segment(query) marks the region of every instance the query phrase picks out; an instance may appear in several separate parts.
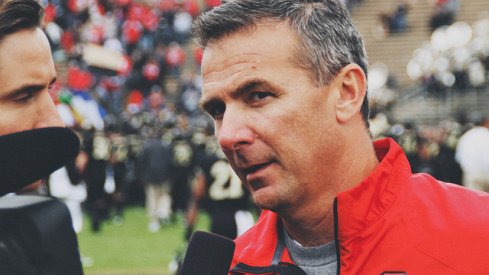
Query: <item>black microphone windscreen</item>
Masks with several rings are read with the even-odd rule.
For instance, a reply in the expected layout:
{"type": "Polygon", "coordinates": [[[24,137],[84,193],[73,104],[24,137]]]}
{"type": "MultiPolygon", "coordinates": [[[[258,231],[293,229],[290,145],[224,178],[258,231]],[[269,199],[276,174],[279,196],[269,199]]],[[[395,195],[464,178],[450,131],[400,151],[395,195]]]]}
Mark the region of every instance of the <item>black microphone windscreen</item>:
{"type": "Polygon", "coordinates": [[[232,259],[235,247],[235,243],[230,239],[216,234],[200,231],[193,232],[193,234],[189,242],[188,248],[180,270],[179,275],[193,275],[197,274],[202,275],[227,275],[232,259]]]}
{"type": "Polygon", "coordinates": [[[71,129],[60,127],[48,127],[29,130],[0,136],[0,195],[17,191],[21,188],[40,179],[45,178],[58,169],[77,156],[80,148],[80,141],[75,133],[71,129]]]}

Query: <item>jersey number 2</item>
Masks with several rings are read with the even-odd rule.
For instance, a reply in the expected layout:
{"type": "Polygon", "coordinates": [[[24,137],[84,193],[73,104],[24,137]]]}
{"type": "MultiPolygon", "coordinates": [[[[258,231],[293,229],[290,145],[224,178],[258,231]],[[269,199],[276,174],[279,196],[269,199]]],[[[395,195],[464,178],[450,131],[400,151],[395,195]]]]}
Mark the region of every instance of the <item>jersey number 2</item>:
{"type": "Polygon", "coordinates": [[[209,188],[209,195],[211,199],[217,201],[227,199],[238,199],[243,196],[244,191],[243,191],[241,182],[238,176],[234,172],[231,167],[226,161],[221,160],[213,164],[210,171],[211,176],[214,180],[209,188]]]}

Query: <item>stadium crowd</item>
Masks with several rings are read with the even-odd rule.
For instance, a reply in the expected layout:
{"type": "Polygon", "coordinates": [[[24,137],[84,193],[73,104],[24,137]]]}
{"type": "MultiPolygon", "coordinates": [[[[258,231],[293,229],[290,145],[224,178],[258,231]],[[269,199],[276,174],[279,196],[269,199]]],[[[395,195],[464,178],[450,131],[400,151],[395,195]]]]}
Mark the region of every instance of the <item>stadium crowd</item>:
{"type": "Polygon", "coordinates": [[[460,21],[456,22],[450,21],[435,28],[432,33],[430,41],[422,45],[414,51],[411,59],[407,65],[407,71],[409,76],[412,80],[416,81],[426,88],[428,95],[445,97],[448,90],[452,89],[456,91],[466,91],[472,89],[476,89],[483,90],[488,84],[489,60],[489,18],[487,13],[481,13],[481,16],[471,25],[465,22],[460,21]]]}
{"type": "MultiPolygon", "coordinates": [[[[172,173],[165,181],[171,183],[171,209],[173,213],[186,210],[187,201],[190,197],[190,182],[197,166],[198,150],[203,148],[209,137],[209,120],[198,110],[198,100],[200,96],[199,63],[199,53],[188,39],[193,18],[203,11],[217,5],[221,1],[175,1],[171,0],[153,1],[101,1],[85,0],[59,1],[53,0],[42,3],[46,8],[44,29],[50,40],[60,79],[52,90],[52,96],[66,124],[79,133],[83,143],[82,151],[74,164],[50,176],[50,193],[69,202],[73,211],[82,214],[82,205],[91,218],[91,229],[99,232],[103,220],[112,216],[117,223],[122,222],[123,207],[130,204],[145,205],[147,187],[154,178],[149,165],[142,165],[144,159],[151,159],[151,141],[156,135],[162,145],[169,148],[167,158],[161,161],[161,166],[168,165],[172,173]]],[[[157,222],[168,222],[170,210],[165,210],[157,222]]],[[[154,220],[148,228],[154,232],[159,229],[154,220]]],[[[81,230],[81,217],[78,221],[77,231],[81,230]]]]}

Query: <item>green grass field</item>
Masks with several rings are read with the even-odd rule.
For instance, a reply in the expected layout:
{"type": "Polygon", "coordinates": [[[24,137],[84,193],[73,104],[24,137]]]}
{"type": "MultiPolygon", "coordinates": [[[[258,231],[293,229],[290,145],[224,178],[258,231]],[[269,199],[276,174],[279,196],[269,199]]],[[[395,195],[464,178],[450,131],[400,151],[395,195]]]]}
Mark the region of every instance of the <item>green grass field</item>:
{"type": "MultiPolygon", "coordinates": [[[[124,216],[124,223],[121,225],[116,225],[109,220],[104,223],[100,232],[96,233],[91,232],[90,227],[89,220],[85,217],[83,230],[78,236],[78,240],[81,253],[83,257],[91,259],[91,265],[84,265],[84,273],[90,275],[170,275],[169,268],[169,264],[178,251],[184,248],[185,244],[183,237],[184,232],[183,221],[181,217],[178,218],[176,223],[164,226],[158,233],[150,233],[147,228],[148,220],[144,209],[140,207],[133,207],[125,209],[124,216]]],[[[208,220],[205,215],[201,215],[199,219],[197,230],[206,230],[208,227],[208,220]]]]}

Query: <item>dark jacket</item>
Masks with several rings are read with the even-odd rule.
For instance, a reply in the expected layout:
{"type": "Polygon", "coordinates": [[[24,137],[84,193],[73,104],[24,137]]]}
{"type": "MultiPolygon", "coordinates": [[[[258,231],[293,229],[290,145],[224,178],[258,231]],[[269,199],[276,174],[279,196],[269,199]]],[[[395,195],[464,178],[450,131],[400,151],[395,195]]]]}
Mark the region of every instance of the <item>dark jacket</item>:
{"type": "Polygon", "coordinates": [[[154,138],[147,141],[144,145],[141,161],[142,173],[142,178],[145,183],[162,183],[168,180],[170,176],[171,171],[170,167],[171,167],[172,156],[171,149],[168,145],[166,145],[159,139],[154,138]]]}

